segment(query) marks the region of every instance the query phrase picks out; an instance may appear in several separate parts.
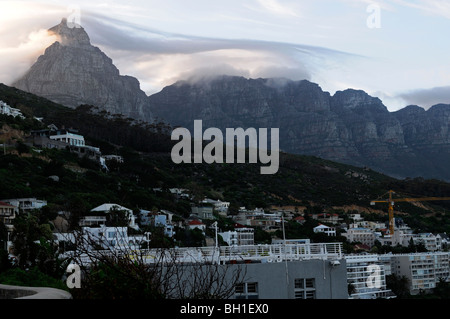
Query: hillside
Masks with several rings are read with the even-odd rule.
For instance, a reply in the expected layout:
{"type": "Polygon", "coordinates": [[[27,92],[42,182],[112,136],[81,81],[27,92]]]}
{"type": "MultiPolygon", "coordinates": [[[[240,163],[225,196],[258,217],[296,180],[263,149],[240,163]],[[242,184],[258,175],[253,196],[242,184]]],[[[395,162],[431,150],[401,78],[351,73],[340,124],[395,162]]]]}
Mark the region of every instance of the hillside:
{"type": "MultiPolygon", "coordinates": [[[[10,154],[0,156],[0,198],[33,197],[47,199],[53,211],[62,210],[72,211],[76,215],[86,214],[91,208],[106,202],[115,202],[133,209],[166,209],[187,216],[191,210],[189,202],[175,199],[169,192],[155,192],[153,188],[188,188],[196,198],[208,197],[225,200],[239,206],[268,208],[272,205],[299,205],[322,211],[332,211],[343,214],[345,207],[354,205],[362,210],[373,209],[369,204],[371,200],[377,198],[393,188],[400,196],[449,196],[450,184],[436,180],[415,179],[399,180],[368,169],[338,163],[314,157],[281,153],[280,158],[280,169],[276,175],[259,175],[259,164],[174,164],[170,157],[171,143],[167,127],[149,127],[130,120],[112,116],[105,113],[91,113],[92,108],[86,106],[74,110],[22,91],[2,85],[0,89],[0,99],[22,110],[24,114],[44,117],[43,122],[2,117],[0,126],[7,125],[26,132],[34,125],[41,127],[52,123],[77,128],[92,145],[99,146],[105,154],[117,154],[123,156],[125,162],[106,173],[95,163],[65,151],[45,150],[39,153],[26,151],[21,156],[10,154]],[[58,183],[47,177],[53,175],[60,177],[58,183]]],[[[404,220],[419,231],[439,232],[450,231],[449,202],[426,203],[421,207],[406,203],[395,207],[404,220]]],[[[373,218],[388,220],[386,215],[379,214],[380,210],[387,212],[387,207],[377,206],[373,218]]]]}

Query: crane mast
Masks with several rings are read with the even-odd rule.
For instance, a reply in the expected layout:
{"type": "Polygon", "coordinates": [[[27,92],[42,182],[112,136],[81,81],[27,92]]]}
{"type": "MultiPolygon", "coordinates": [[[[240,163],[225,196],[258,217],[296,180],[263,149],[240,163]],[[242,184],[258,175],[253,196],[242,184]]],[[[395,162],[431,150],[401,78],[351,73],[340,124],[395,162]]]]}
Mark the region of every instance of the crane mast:
{"type": "Polygon", "coordinates": [[[380,199],[372,200],[370,203],[371,205],[375,205],[375,203],[388,203],[389,230],[391,237],[394,233],[394,206],[395,202],[410,202],[431,201],[435,201],[450,200],[450,197],[432,197],[410,198],[394,198],[392,195],[396,193],[392,190],[389,190],[388,195],[390,196],[386,199],[380,199]]]}

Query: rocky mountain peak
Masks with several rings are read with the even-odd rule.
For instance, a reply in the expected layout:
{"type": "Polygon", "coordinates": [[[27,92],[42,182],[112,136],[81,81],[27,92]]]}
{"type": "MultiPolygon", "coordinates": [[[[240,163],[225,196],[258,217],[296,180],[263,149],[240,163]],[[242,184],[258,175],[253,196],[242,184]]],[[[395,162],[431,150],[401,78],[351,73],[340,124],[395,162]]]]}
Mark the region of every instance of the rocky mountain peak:
{"type": "Polygon", "coordinates": [[[68,23],[67,19],[63,18],[61,22],[57,25],[53,27],[48,30],[49,32],[58,36],[60,44],[67,46],[74,46],[91,45],[89,36],[88,35],[82,26],[75,23],[68,23]]]}
{"type": "Polygon", "coordinates": [[[129,76],[121,76],[119,71],[110,58],[97,47],[91,45],[88,33],[78,24],[68,23],[67,19],[62,19],[61,23],[49,29],[49,32],[57,35],[59,39],[49,47],[45,51],[32,66],[29,71],[12,85],[17,88],[67,106],[75,108],[83,104],[93,105],[112,114],[121,114],[127,117],[152,122],[153,117],[149,108],[146,94],[140,88],[140,83],[136,78],[129,76]]]}
{"type": "Polygon", "coordinates": [[[347,89],[348,90],[340,91],[336,92],[332,99],[337,100],[337,104],[341,105],[344,109],[354,109],[358,107],[371,106],[378,106],[387,111],[386,107],[385,107],[380,99],[376,97],[372,97],[363,90],[347,89]]]}

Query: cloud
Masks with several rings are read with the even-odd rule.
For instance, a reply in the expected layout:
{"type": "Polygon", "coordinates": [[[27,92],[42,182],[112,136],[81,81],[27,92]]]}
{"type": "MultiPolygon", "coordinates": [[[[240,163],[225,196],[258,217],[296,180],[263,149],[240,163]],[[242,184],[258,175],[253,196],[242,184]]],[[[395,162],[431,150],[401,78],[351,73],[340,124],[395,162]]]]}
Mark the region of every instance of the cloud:
{"type": "Polygon", "coordinates": [[[349,53],[337,51],[322,47],[280,42],[245,39],[226,39],[194,36],[177,33],[170,33],[142,26],[94,13],[85,14],[83,20],[83,26],[91,37],[91,42],[99,47],[111,58],[122,73],[134,76],[140,80],[142,89],[149,95],[178,80],[223,74],[230,75],[237,75],[254,78],[261,77],[284,77],[294,80],[308,79],[314,81],[319,72],[329,69],[331,65],[335,68],[345,68],[346,59],[361,58],[349,53]]]}
{"type": "Polygon", "coordinates": [[[417,105],[427,109],[434,105],[442,103],[450,104],[450,86],[444,86],[440,87],[436,87],[428,89],[419,89],[406,92],[398,95],[401,98],[409,104],[417,105]]]}
{"type": "Polygon", "coordinates": [[[273,14],[284,15],[289,16],[298,17],[300,16],[296,11],[296,9],[291,2],[291,4],[281,4],[280,1],[274,0],[257,0],[260,6],[269,12],[273,14]]]}
{"type": "MultiPolygon", "coordinates": [[[[118,19],[111,15],[82,10],[81,24],[89,35],[92,44],[99,47],[110,57],[123,75],[129,75],[139,79],[142,89],[148,94],[156,93],[165,86],[181,79],[225,74],[230,75],[238,75],[255,78],[260,77],[284,77],[294,80],[306,79],[320,83],[325,89],[329,83],[331,90],[344,88],[334,88],[331,80],[327,83],[326,71],[333,69],[346,69],[348,59],[355,59],[359,56],[322,47],[292,43],[246,39],[203,37],[163,31],[118,19]]],[[[67,6],[42,6],[36,11],[42,14],[31,14],[25,19],[11,19],[8,24],[9,30],[4,32],[0,31],[0,37],[12,43],[0,49],[0,66],[3,71],[0,80],[8,85],[25,73],[35,60],[55,39],[45,34],[47,29],[59,23],[61,18],[69,15],[67,6]]],[[[282,10],[275,5],[279,2],[265,2],[266,6],[271,4],[273,10],[282,10]]]]}

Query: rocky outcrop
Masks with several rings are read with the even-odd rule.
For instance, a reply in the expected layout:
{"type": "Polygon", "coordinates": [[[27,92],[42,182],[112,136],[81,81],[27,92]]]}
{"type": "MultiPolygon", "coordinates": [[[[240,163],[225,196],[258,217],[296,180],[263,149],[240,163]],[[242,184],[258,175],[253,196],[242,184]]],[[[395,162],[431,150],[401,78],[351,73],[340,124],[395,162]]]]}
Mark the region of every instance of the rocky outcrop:
{"type": "Polygon", "coordinates": [[[194,120],[203,119],[203,128],[214,127],[224,130],[228,127],[280,128],[280,149],[290,153],[312,155],[340,162],[366,167],[397,177],[413,177],[417,176],[450,180],[450,169],[447,164],[450,160],[450,105],[437,105],[426,111],[422,108],[411,106],[397,112],[389,112],[380,99],[372,97],[363,91],[350,89],[337,92],[332,96],[317,85],[308,81],[294,81],[275,79],[248,79],[241,77],[220,76],[214,79],[194,82],[180,81],[149,97],[154,115],[166,120],[173,125],[192,129],[194,120]]]}
{"type": "Polygon", "coordinates": [[[44,55],[40,56],[28,72],[12,86],[23,90],[47,98],[52,101],[74,108],[82,104],[94,105],[113,114],[122,114],[129,117],[146,121],[152,121],[153,117],[148,106],[147,96],[140,88],[139,80],[129,76],[121,76],[110,58],[105,55],[99,48],[92,46],[88,35],[80,25],[69,27],[64,18],[59,24],[48,31],[57,35],[59,40],[46,49],[44,55]]]}

